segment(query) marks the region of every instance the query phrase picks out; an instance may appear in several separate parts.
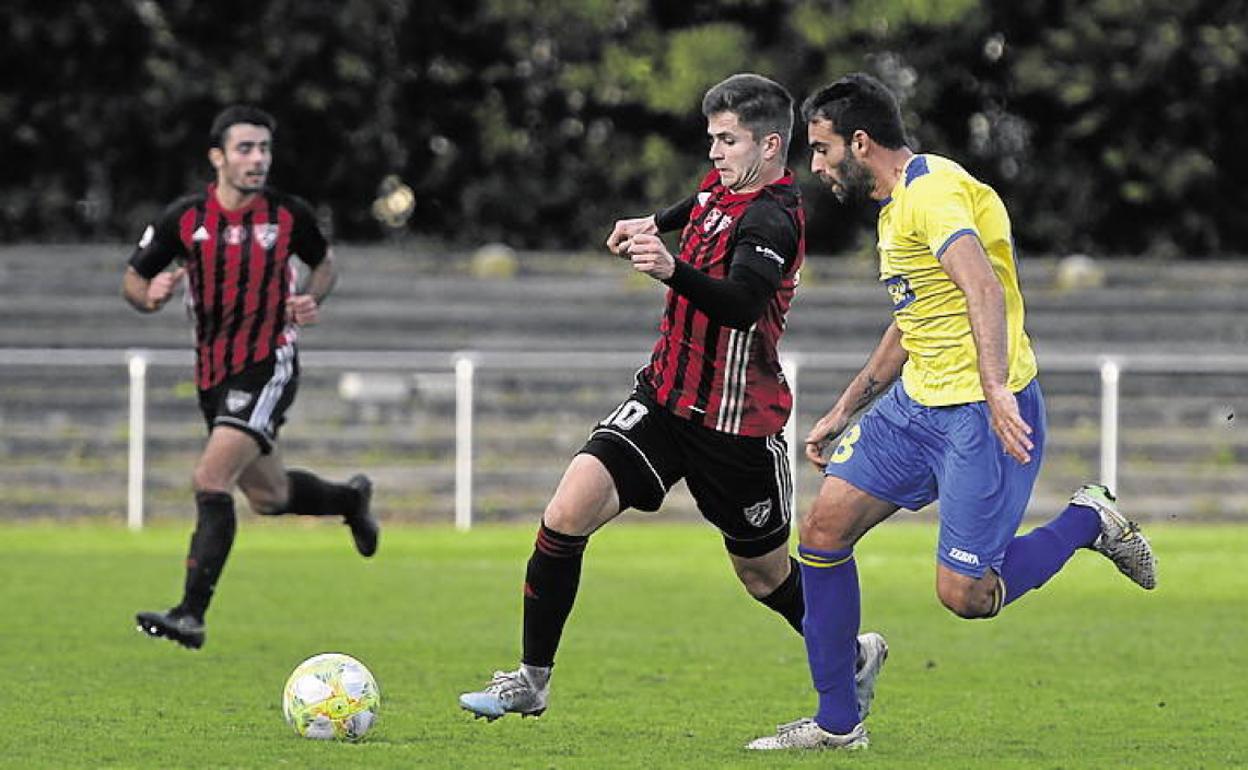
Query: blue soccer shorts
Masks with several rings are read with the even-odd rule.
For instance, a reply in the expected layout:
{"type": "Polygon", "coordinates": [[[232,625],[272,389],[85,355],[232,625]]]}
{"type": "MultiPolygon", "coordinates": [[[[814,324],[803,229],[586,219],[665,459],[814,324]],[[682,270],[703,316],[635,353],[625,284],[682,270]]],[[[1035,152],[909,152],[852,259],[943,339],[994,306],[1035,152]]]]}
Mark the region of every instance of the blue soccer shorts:
{"type": "Polygon", "coordinates": [[[908,396],[899,381],[871,407],[858,424],[845,431],[825,470],[826,475],[840,478],[868,494],[912,511],[938,500],[940,529],[937,560],[958,573],[980,578],[990,566],[999,574],[1005,551],[1019,527],[1042,462],[1046,430],[1045,406],[1039,384],[1034,380],[1016,394],[1021,417],[1032,429],[1031,463],[1023,464],[1006,454],[993,429],[985,402],[926,408],[908,396]]]}

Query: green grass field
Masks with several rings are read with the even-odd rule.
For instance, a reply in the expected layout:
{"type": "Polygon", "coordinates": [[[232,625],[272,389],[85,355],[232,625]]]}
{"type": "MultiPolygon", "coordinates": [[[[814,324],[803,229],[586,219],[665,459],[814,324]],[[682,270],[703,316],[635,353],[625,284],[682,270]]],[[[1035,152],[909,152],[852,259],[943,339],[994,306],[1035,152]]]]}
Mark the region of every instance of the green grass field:
{"type": "Polygon", "coordinates": [[[746,596],[733,577],[715,532],[707,526],[628,522],[605,529],[590,542],[579,602],[565,635],[549,711],[542,719],[474,721],[455,704],[458,692],[480,686],[495,668],[514,667],[518,653],[521,575],[532,541],[532,527],[495,527],[461,534],[448,529],[391,527],[375,561],[356,558],[344,528],[324,522],[262,521],[246,515],[209,620],[207,647],[195,653],[136,633],[131,616],[138,609],[162,609],[176,599],[189,524],[162,525],[135,534],[116,527],[40,524],[0,526],[0,644],[8,696],[0,742],[0,767],[210,767],[687,768],[844,766],[890,768],[1204,768],[1247,766],[1248,579],[1244,571],[1248,528],[1154,526],[1149,531],[1160,557],[1160,588],[1143,593],[1094,553],[1081,553],[1047,586],[989,622],[957,620],[934,598],[934,528],[926,524],[885,524],[858,547],[866,628],[883,631],[892,648],[871,718],[872,748],[862,754],[752,755],[741,748],[745,741],[814,710],[803,645],[781,620],[746,596]],[[324,743],[298,739],[282,720],[279,699],[284,679],[298,661],[321,650],[349,652],[371,667],[384,693],[380,722],[362,745],[324,743]]]}

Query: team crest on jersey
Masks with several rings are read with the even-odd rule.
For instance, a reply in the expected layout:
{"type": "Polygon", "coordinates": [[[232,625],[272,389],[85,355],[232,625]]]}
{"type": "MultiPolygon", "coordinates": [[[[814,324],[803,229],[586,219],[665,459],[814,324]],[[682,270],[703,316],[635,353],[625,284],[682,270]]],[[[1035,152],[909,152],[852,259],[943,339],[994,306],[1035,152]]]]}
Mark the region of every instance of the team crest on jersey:
{"type": "Polygon", "coordinates": [[[231,225],[225,229],[225,241],[227,245],[236,246],[242,243],[246,234],[246,228],[241,225],[231,225]]]}
{"type": "Polygon", "coordinates": [[[230,390],[226,395],[225,404],[228,411],[232,413],[240,413],[249,405],[252,399],[252,394],[244,391],[234,390],[230,390]]]}
{"type": "Polygon", "coordinates": [[[194,232],[192,236],[192,241],[197,243],[209,240],[211,236],[206,228],[201,224],[194,232]]]}
{"type": "Polygon", "coordinates": [[[266,250],[270,249],[276,244],[279,233],[279,226],[276,224],[258,224],[253,226],[253,238],[266,250]]]}
{"type": "Polygon", "coordinates": [[[724,214],[720,209],[712,209],[707,215],[704,221],[703,226],[704,233],[712,234],[716,234],[723,231],[733,223],[734,219],[732,216],[724,214]]]}
{"type": "Polygon", "coordinates": [[[748,507],[743,510],[744,516],[749,523],[756,528],[761,527],[766,523],[770,515],[772,508],[772,504],[770,499],[766,499],[748,507]]]}

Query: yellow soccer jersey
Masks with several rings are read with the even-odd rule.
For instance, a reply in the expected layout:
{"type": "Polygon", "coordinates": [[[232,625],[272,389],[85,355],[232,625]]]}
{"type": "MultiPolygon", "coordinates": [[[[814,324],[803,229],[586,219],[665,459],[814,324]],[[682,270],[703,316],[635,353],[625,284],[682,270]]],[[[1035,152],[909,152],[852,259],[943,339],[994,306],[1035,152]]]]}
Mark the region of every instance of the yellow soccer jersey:
{"type": "Polygon", "coordinates": [[[881,203],[878,229],[881,281],[887,286],[908,359],[902,371],[903,386],[912,399],[926,406],[943,406],[984,400],[965,296],[938,262],[945,249],[958,238],[971,234],[979,239],[1004,290],[1008,349],[1008,389],[1017,393],[1037,375],[1037,363],[1024,326],[1024,308],[1015,261],[1009,218],[1001,199],[991,187],[978,181],[955,162],[937,155],[913,155],[891,196],[881,203]]]}

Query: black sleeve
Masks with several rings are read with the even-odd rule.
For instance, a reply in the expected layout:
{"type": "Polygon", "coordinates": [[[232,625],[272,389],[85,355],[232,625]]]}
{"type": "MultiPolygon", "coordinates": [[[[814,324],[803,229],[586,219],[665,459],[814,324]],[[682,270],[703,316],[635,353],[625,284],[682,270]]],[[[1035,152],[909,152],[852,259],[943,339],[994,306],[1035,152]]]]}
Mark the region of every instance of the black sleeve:
{"type": "Polygon", "coordinates": [[[684,297],[716,323],[738,329],[747,329],[760,318],[776,288],[757,272],[734,260],[726,279],[715,279],[684,262],[677,259],[673,276],[664,282],[684,297]]]}
{"type": "Polygon", "coordinates": [[[179,234],[178,222],[186,207],[179,202],[167,208],[156,221],[147,226],[127,263],[146,279],[152,279],[176,259],[185,258],[186,252],[179,234]]]}
{"type": "Polygon", "coordinates": [[[724,279],[715,279],[677,259],[674,275],[665,282],[714,321],[733,328],[746,329],[761,317],[767,305],[792,265],[797,253],[799,236],[796,222],[790,214],[770,201],[763,200],[747,209],[737,227],[734,250],[728,276],[724,279]]]}
{"type": "Polygon", "coordinates": [[[767,280],[775,290],[792,267],[799,247],[799,229],[793,214],[771,200],[764,199],[747,209],[737,227],[733,265],[743,264],[767,280]]]}
{"type": "Polygon", "coordinates": [[[293,226],[290,244],[290,252],[311,268],[316,268],[324,259],[328,251],[329,244],[318,223],[314,212],[308,203],[298,197],[291,197],[288,202],[293,215],[293,226]]]}
{"type": "Polygon", "coordinates": [[[658,231],[662,233],[683,229],[688,222],[696,199],[696,194],[688,198],[661,210],[655,214],[655,220],[658,231]]]}

